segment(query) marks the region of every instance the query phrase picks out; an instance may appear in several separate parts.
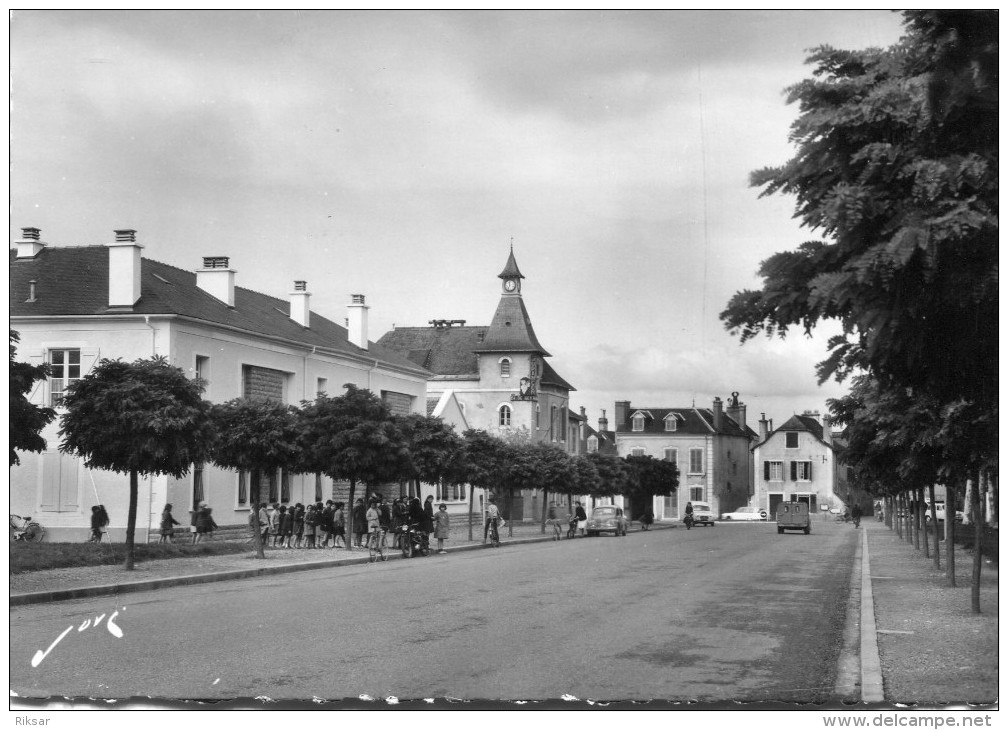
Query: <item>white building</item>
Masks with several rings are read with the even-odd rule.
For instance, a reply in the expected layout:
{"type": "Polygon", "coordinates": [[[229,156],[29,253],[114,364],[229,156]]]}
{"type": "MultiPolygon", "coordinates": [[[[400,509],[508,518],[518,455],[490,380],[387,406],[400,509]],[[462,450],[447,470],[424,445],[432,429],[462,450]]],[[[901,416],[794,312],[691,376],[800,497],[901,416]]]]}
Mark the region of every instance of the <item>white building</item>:
{"type": "MultiPolygon", "coordinates": [[[[363,295],[352,295],[344,328],[310,310],[307,282],[293,281],[286,300],[235,286],[236,272],[227,256],[203,257],[203,267],[193,273],[143,257],[134,230],[118,230],[114,242],[104,246],[60,247],[42,243],[38,229],[26,228],[10,254],[10,327],[20,333],[18,360],[52,364],[53,374],[30,394],[31,402],[59,407],[60,395],[69,383],[87,374],[100,358],[131,360],[157,355],[208,383],[204,398],[217,403],[244,396],[267,397],[294,404],[322,393],[339,394],[347,382],[379,394],[394,413],[425,413],[427,372],[404,357],[368,340],[368,309],[363,295]]],[[[49,447],[43,454],[21,453],[21,465],[10,469],[10,510],[16,514],[32,514],[46,529],[49,540],[86,539],[92,506],[102,502],[111,516],[111,538],[120,540],[125,531],[129,477],[83,467],[79,459],[58,453],[58,419],[42,433],[49,447]]],[[[160,512],[167,501],[184,525],[195,501],[207,501],[218,525],[246,524],[252,483],[258,483],[263,501],[306,502],[335,495],[331,481],[318,475],[235,473],[207,465],[195,468],[185,478],[155,477],[140,483],[136,540],[141,541],[158,528],[160,512]]]]}

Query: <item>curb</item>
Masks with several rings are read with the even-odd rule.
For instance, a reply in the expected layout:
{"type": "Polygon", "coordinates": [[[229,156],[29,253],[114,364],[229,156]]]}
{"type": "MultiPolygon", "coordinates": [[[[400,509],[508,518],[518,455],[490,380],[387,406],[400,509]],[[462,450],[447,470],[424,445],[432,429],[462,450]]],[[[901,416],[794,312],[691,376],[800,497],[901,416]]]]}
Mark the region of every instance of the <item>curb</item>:
{"type": "MultiPolygon", "coordinates": [[[[371,563],[368,555],[357,556],[318,561],[189,575],[154,579],[117,584],[86,586],[76,588],[16,594],[9,595],[9,607],[101,596],[156,590],[164,588],[210,583],[326,568],[371,563]]],[[[554,541],[552,537],[539,536],[509,539],[501,542],[501,547],[554,541]]],[[[482,544],[472,544],[445,548],[449,552],[461,552],[487,548],[482,544]]],[[[652,529],[674,529],[674,524],[664,525],[652,525],[652,529]]],[[[389,560],[402,560],[402,555],[398,553],[389,556],[389,560]]],[[[643,530],[636,530],[633,534],[640,534],[643,530]]]]}
{"type": "Polygon", "coordinates": [[[867,529],[862,532],[861,624],[861,645],[860,649],[861,667],[861,701],[867,703],[876,703],[885,701],[884,692],[873,599],[867,529]]]}

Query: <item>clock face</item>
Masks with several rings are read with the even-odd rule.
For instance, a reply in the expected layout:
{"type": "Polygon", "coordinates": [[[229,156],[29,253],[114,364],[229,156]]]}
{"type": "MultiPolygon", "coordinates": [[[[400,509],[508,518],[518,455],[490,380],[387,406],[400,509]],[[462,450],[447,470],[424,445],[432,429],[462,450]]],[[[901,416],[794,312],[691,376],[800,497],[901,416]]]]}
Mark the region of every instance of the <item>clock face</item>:
{"type": "Polygon", "coordinates": [[[509,292],[513,292],[516,288],[516,281],[513,279],[507,279],[504,283],[505,290],[509,292]]]}

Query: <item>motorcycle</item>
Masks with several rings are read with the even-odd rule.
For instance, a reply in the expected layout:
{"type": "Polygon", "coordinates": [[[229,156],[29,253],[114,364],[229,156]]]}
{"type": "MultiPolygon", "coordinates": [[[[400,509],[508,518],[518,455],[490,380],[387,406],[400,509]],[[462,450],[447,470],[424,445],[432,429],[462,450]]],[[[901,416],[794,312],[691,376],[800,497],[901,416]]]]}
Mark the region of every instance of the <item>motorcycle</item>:
{"type": "Polygon", "coordinates": [[[684,519],[684,523],[686,526],[687,530],[691,529],[694,524],[694,519],[692,514],[688,513],[684,519]]]}
{"type": "Polygon", "coordinates": [[[402,553],[403,558],[409,558],[418,554],[426,556],[430,554],[429,541],[429,537],[427,533],[419,529],[419,525],[415,524],[403,524],[398,528],[400,549],[402,553]]]}

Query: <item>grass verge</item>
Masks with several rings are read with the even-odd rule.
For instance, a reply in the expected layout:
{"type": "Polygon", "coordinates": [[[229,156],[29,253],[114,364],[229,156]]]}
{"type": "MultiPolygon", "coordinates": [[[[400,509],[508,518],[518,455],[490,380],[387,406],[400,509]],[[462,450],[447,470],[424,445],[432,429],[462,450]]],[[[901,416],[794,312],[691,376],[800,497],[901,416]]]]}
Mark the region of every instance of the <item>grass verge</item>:
{"type": "MultiPolygon", "coordinates": [[[[125,562],[126,546],[122,543],[70,543],[46,542],[36,543],[10,542],[10,574],[14,574],[58,568],[105,565],[117,565],[125,562]]],[[[216,541],[197,544],[136,544],[134,548],[134,559],[138,562],[161,559],[196,557],[253,552],[252,546],[243,542],[216,541]]]]}

